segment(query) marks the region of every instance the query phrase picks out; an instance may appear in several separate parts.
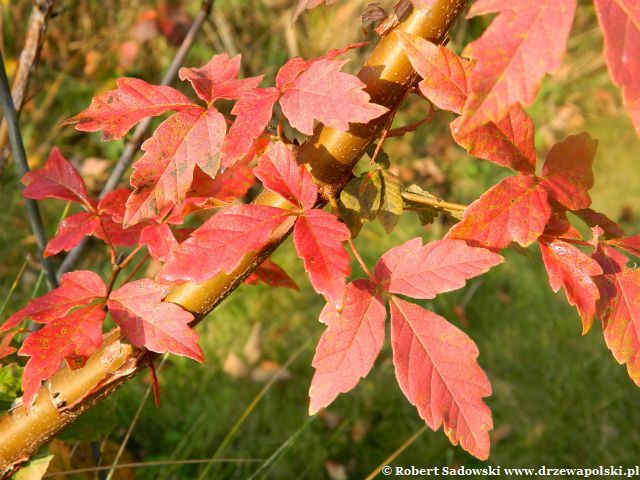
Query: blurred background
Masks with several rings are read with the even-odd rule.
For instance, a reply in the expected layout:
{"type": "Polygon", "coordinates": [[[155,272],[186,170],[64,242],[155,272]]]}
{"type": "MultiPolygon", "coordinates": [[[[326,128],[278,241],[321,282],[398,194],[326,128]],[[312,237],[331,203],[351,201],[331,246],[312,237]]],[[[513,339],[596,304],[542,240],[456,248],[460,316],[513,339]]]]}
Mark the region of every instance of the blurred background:
{"type": "MultiPolygon", "coordinates": [[[[351,393],[340,396],[329,409],[310,420],[307,413],[313,349],[324,327],[317,320],[324,301],[312,291],[289,240],[274,257],[300,285],[300,292],[246,285],[228,299],[197,328],[208,361],[204,365],[172,356],[159,371],[163,399],[158,409],[148,397],[149,375],[141,375],[80,421],[48,448],[56,456],[49,471],[53,478],[94,478],[95,471],[63,477],[60,472],[94,466],[88,441],[100,442],[104,464],[110,465],[125,437],[131,435],[119,463],[143,463],[116,470],[114,478],[327,478],[334,480],[365,477],[403,444],[407,447],[394,461],[394,465],[478,466],[482,463],[450,444],[442,432],[421,431],[423,423],[395,384],[390,348],[387,343],[371,374],[351,393]],[[226,460],[208,464],[180,462],[211,459],[226,460]]],[[[582,338],[580,319],[562,294],[552,294],[537,251],[531,248],[535,261],[508,250],[506,263],[457,291],[423,303],[465,330],[478,344],[481,362],[495,390],[488,400],[495,421],[489,464],[507,466],[559,466],[636,465],[640,450],[640,393],[607,350],[598,325],[582,338]]],[[[87,106],[94,95],[114,88],[117,76],[134,76],[158,84],[200,7],[199,0],[111,0],[59,0],[20,117],[30,168],[40,167],[54,145],[79,168],[90,190],[97,194],[124,147],[124,141],[101,143],[99,134],[85,134],[60,124],[87,106]]],[[[540,161],[554,142],[584,130],[600,141],[595,167],[596,182],[592,191],[593,207],[620,222],[629,234],[640,233],[640,144],[621,105],[620,94],[610,81],[602,58],[602,39],[591,2],[581,1],[564,65],[557,75],[546,80],[535,104],[529,110],[537,126],[536,143],[540,161]]],[[[369,1],[345,0],[304,13],[292,26],[293,0],[218,0],[187,57],[185,66],[201,66],[216,52],[242,53],[242,76],[265,74],[264,86],[272,86],[276,71],[292,56],[310,58],[353,41],[376,41],[376,32],[363,33],[360,18],[369,1]]],[[[442,113],[434,123],[384,143],[394,169],[406,185],[414,183],[447,200],[468,203],[509,173],[504,169],[469,157],[451,141],[448,125],[452,118],[442,113]]],[[[35,244],[26,221],[19,183],[11,158],[0,162],[0,300],[8,299],[1,321],[35,295],[42,294],[35,244]]],[[[442,237],[450,225],[444,219],[424,228],[410,211],[390,236],[377,224],[366,225],[356,242],[370,267],[385,250],[419,234],[426,240],[442,237]]],[[[32,8],[31,0],[1,0],[0,43],[10,78],[15,70],[32,8]]],[[[21,359],[13,355],[0,370],[0,409],[5,410],[18,393],[21,359]]],[[[450,48],[458,52],[486,26],[488,18],[460,21],[451,34],[450,48]]],[[[427,104],[412,98],[397,115],[394,127],[424,118],[427,104]]],[[[108,268],[101,245],[88,250],[77,267],[106,272],[108,268]]],[[[61,201],[40,202],[50,237],[66,207],[61,201]]],[[[350,52],[347,69],[355,73],[372,46],[350,52]]],[[[151,265],[146,273],[153,276],[156,266],[151,265]]]]}

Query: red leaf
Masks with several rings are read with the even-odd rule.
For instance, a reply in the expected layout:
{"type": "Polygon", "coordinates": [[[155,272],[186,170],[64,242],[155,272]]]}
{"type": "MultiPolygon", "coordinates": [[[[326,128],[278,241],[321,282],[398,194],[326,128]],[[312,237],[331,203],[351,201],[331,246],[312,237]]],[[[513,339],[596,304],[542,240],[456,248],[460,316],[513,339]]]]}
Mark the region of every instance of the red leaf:
{"type": "Polygon", "coordinates": [[[423,79],[419,84],[420,92],[439,108],[461,114],[468,92],[468,77],[471,71],[471,63],[445,48],[434,44],[418,36],[401,32],[397,34],[414,69],[423,79]]]}
{"type": "Polygon", "coordinates": [[[100,218],[92,212],[80,212],[64,219],[59,226],[56,235],[49,240],[44,251],[44,256],[46,257],[57,254],[61,251],[69,251],[79,244],[85,236],[90,236],[95,234],[101,227],[100,222],[100,218]]]}
{"type": "Polygon", "coordinates": [[[322,59],[316,61],[306,70],[297,77],[283,92],[280,102],[283,112],[293,127],[305,134],[309,135],[313,133],[314,119],[328,126],[341,131],[347,131],[350,123],[366,123],[386,112],[387,108],[370,102],[370,97],[364,90],[365,84],[355,76],[340,71],[346,61],[322,59]]]}
{"type": "Polygon", "coordinates": [[[284,269],[269,259],[266,259],[263,263],[254,270],[244,281],[245,284],[256,284],[260,282],[273,287],[278,287],[289,288],[299,292],[299,288],[293,279],[291,279],[284,269]]]}
{"type": "Polygon", "coordinates": [[[606,243],[616,246],[636,256],[640,256],[640,234],[634,236],[622,238],[616,238],[611,240],[607,240],[606,243]]]}
{"type": "Polygon", "coordinates": [[[350,233],[347,227],[332,214],[319,210],[310,210],[296,220],[293,235],[294,244],[298,255],[304,262],[305,269],[308,273],[311,284],[317,292],[326,296],[328,300],[337,305],[341,305],[345,288],[345,279],[350,273],[349,257],[342,242],[350,239],[350,233]]]}
{"type": "Polygon", "coordinates": [[[235,269],[246,254],[262,247],[267,243],[273,230],[283,223],[290,213],[275,207],[259,205],[234,205],[217,213],[192,233],[191,237],[182,243],[175,249],[159,274],[159,278],[167,282],[176,283],[190,281],[201,283],[213,277],[222,271],[229,273],[235,269]]]}
{"type": "Polygon", "coordinates": [[[486,192],[465,210],[462,221],[452,227],[447,236],[449,238],[458,238],[468,241],[471,245],[494,249],[502,249],[513,241],[525,247],[534,242],[543,232],[546,224],[551,214],[551,208],[548,204],[546,190],[539,184],[537,179],[531,176],[513,176],[505,179],[486,192]]]}
{"type": "Polygon", "coordinates": [[[180,79],[184,81],[188,80],[191,84],[194,90],[201,99],[209,103],[222,98],[231,100],[239,98],[244,94],[256,88],[262,80],[262,76],[237,80],[240,68],[241,57],[239,54],[230,59],[226,53],[215,55],[205,66],[198,68],[181,68],[179,72],[180,79]]]}
{"type": "Polygon", "coordinates": [[[83,179],[73,165],[63,157],[58,148],[54,147],[50,153],[47,161],[43,167],[39,169],[28,173],[23,176],[22,181],[26,188],[23,193],[25,197],[37,200],[49,198],[57,198],[91,206],[92,204],[87,192],[83,179]]]}
{"type": "Polygon", "coordinates": [[[139,242],[142,245],[146,245],[152,258],[158,261],[166,261],[169,256],[171,251],[178,246],[178,244],[170,228],[167,224],[157,224],[144,227],[140,235],[139,242]]]}
{"type": "Polygon", "coordinates": [[[231,112],[236,118],[225,139],[222,151],[222,165],[226,167],[230,166],[248,154],[256,139],[263,133],[273,114],[273,107],[279,96],[278,90],[274,88],[262,89],[258,88],[242,96],[236,103],[231,112]]]}
{"type": "Polygon", "coordinates": [[[463,332],[441,317],[418,306],[393,296],[391,303],[391,334],[396,377],[402,391],[412,405],[416,406],[421,417],[435,432],[443,423],[445,433],[454,446],[459,442],[463,448],[476,457],[483,460],[488,458],[490,445],[489,432],[493,427],[491,412],[482,399],[491,394],[491,386],[486,375],[477,363],[478,349],[472,340],[463,332]]]}
{"type": "Polygon", "coordinates": [[[146,117],[159,115],[169,110],[178,111],[188,108],[192,108],[194,104],[184,95],[172,87],[152,85],[142,80],[133,78],[120,78],[116,80],[117,89],[106,92],[94,98],[88,108],[65,122],[65,124],[75,124],[78,131],[92,132],[103,130],[102,140],[112,140],[120,138],[133,126],[146,117]]]}
{"type": "Polygon", "coordinates": [[[550,237],[558,237],[566,239],[572,239],[581,240],[584,238],[581,234],[568,220],[565,211],[559,212],[554,211],[551,216],[545,228],[544,235],[550,237]]]}
{"type": "Polygon", "coordinates": [[[194,359],[200,362],[204,361],[204,355],[198,343],[198,335],[187,325],[194,319],[191,314],[177,305],[169,302],[162,302],[170,290],[169,286],[158,284],[149,279],[141,279],[127,284],[112,292],[108,301],[108,308],[114,320],[121,328],[124,334],[135,347],[144,347],[151,351],[158,353],[168,352],[194,359]]]}
{"type": "Polygon", "coordinates": [[[594,257],[602,267],[604,275],[597,279],[600,292],[600,299],[597,306],[597,313],[602,322],[604,338],[615,359],[621,364],[626,363],[629,376],[640,387],[640,270],[627,267],[627,258],[613,249],[605,246],[599,246],[595,253],[594,257]]]}
{"type": "Polygon", "coordinates": [[[276,142],[259,158],[258,165],[252,172],[262,181],[264,187],[283,197],[293,205],[300,206],[305,210],[312,209],[317,199],[317,189],[310,174],[305,167],[297,163],[292,152],[281,142],[276,142]]]}
{"type": "Polygon", "coordinates": [[[578,210],[573,212],[587,224],[592,227],[599,226],[604,230],[607,235],[616,237],[625,235],[624,230],[615,222],[602,213],[593,210],[589,208],[578,210]]]}
{"type": "Polygon", "coordinates": [[[18,330],[5,334],[0,342],[0,360],[14,353],[16,349],[10,345],[14,337],[18,332],[18,330]]]}
{"type": "Polygon", "coordinates": [[[594,180],[592,166],[597,148],[598,142],[591,139],[588,133],[583,133],[578,135],[570,136],[563,141],[554,145],[549,151],[542,170],[543,179],[542,184],[549,192],[549,196],[570,210],[578,210],[586,208],[592,203],[587,191],[594,185],[594,180]]]}
{"type": "Polygon", "coordinates": [[[57,318],[39,330],[30,334],[25,340],[18,354],[31,357],[24,368],[22,379],[22,387],[24,395],[23,402],[27,412],[40,387],[41,381],[46,380],[56,373],[65,358],[71,367],[75,365],[68,359],[81,360],[82,364],[93,353],[99,348],[102,342],[102,323],[106,314],[102,303],[75,310],[67,315],[57,318]]]}
{"type": "Polygon", "coordinates": [[[636,0],[594,0],[597,14],[604,35],[605,53],[605,59],[612,79],[622,90],[625,105],[630,115],[637,132],[640,136],[640,84],[638,80],[640,69],[640,6],[636,0]]]}
{"type": "Polygon", "coordinates": [[[27,306],[12,315],[0,328],[0,333],[8,330],[16,326],[23,320],[30,317],[35,322],[46,324],[63,317],[74,307],[87,305],[107,295],[106,285],[96,273],[89,271],[72,271],[61,276],[59,287],[40,297],[31,301],[27,306]]]}
{"type": "Polygon", "coordinates": [[[184,199],[192,184],[195,165],[199,166],[203,172],[212,177],[216,175],[220,165],[220,151],[226,130],[225,118],[215,109],[204,110],[198,106],[175,114],[161,124],[150,138],[141,146],[145,154],[133,164],[134,171],[131,177],[131,183],[135,190],[127,202],[127,211],[124,224],[129,225],[134,224],[146,219],[155,218],[169,205],[179,205],[184,199]]]}
{"type": "Polygon", "coordinates": [[[479,0],[473,4],[468,17],[490,13],[500,13],[481,37],[468,45],[465,52],[471,58],[477,60],[471,75],[470,93],[464,107],[463,119],[458,125],[459,135],[465,135],[486,123],[500,121],[514,104],[530,105],[534,99],[545,73],[554,73],[560,66],[573,20],[577,0],[515,0],[508,2],[489,0],[479,0]]]}
{"type": "Polygon", "coordinates": [[[557,293],[560,287],[564,288],[569,304],[576,306],[582,320],[583,330],[583,335],[587,333],[591,327],[596,310],[596,302],[599,297],[598,289],[592,277],[602,275],[602,270],[596,261],[575,247],[563,241],[550,239],[543,237],[539,241],[543,261],[548,274],[550,284],[553,291],[557,293]]]}
{"type": "Polygon", "coordinates": [[[503,257],[485,249],[471,247],[461,240],[444,239],[431,242],[423,247],[421,238],[415,238],[387,251],[380,259],[374,270],[374,280],[384,289],[389,292],[406,295],[414,298],[427,299],[434,298],[437,294],[462,288],[469,279],[487,272],[491,267],[503,262],[503,257]]]}
{"type": "Polygon", "coordinates": [[[491,122],[474,130],[463,136],[459,134],[458,126],[461,121],[461,117],[453,121],[451,125],[454,140],[472,155],[518,171],[525,174],[534,174],[536,162],[536,153],[534,139],[535,128],[531,117],[518,105],[512,106],[503,119],[495,123],[491,122]]]}
{"type": "Polygon", "coordinates": [[[331,404],[338,395],[352,390],[358,383],[360,379],[366,377],[373,365],[384,343],[386,310],[383,300],[376,292],[376,286],[367,280],[359,279],[346,286],[344,306],[341,311],[337,311],[332,303],[328,303],[325,309],[333,309],[335,317],[320,338],[312,364],[315,369],[309,393],[310,397],[309,413],[313,415],[319,410],[331,404]]]}

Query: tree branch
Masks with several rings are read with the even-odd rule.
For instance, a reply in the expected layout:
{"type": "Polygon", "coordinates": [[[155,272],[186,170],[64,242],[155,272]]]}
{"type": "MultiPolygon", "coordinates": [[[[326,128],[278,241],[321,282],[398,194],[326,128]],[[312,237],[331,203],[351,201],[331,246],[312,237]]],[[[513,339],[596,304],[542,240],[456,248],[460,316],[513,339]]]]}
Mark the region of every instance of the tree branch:
{"type": "MultiPolygon", "coordinates": [[[[89,359],[85,367],[74,371],[63,368],[44,385],[28,415],[22,405],[0,418],[0,475],[9,472],[27,459],[82,413],[125,383],[145,367],[148,356],[121,340],[119,332],[115,330],[105,337],[104,346],[89,359]]],[[[300,147],[299,162],[308,164],[324,199],[335,196],[348,181],[353,167],[363,154],[366,148],[388,124],[388,118],[384,116],[366,125],[352,125],[348,132],[341,132],[322,126],[317,127],[313,136],[300,147]]],[[[398,38],[393,31],[380,41],[358,76],[365,82],[372,101],[393,109],[405,95],[406,90],[415,84],[417,77],[403,52],[398,38]]],[[[229,274],[223,273],[200,285],[188,283],[174,288],[167,299],[196,314],[198,322],[240,284],[244,278],[275,250],[289,234],[293,220],[273,233],[271,241],[265,248],[247,255],[238,268],[229,274]]],[[[442,42],[452,25],[468,2],[464,0],[439,0],[428,13],[415,11],[395,29],[424,37],[435,42],[442,42]]],[[[255,203],[282,207],[285,201],[277,195],[263,190],[256,199],[255,203]]]]}

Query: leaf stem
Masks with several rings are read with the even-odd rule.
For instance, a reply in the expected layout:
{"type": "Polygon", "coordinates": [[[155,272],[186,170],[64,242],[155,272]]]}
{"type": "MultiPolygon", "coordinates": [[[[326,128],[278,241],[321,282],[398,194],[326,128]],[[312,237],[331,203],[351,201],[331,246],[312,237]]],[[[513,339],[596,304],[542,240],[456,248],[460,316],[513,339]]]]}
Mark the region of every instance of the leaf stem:
{"type": "MultiPolygon", "coordinates": [[[[347,241],[355,257],[363,271],[370,279],[374,278],[356,247],[351,236],[347,241]]],[[[332,211],[337,217],[341,217],[338,205],[336,199],[332,196],[329,201],[330,206],[332,211]]],[[[375,153],[374,156],[375,159],[375,153]]]]}
{"type": "Polygon", "coordinates": [[[459,211],[463,212],[468,206],[463,204],[431,199],[421,195],[409,192],[402,192],[402,196],[405,201],[409,203],[417,204],[439,209],[442,210],[448,210],[459,211]]]}
{"type": "Polygon", "coordinates": [[[404,126],[389,130],[386,136],[388,138],[402,136],[406,134],[414,131],[422,125],[430,122],[434,120],[440,110],[435,107],[434,105],[430,103],[430,107],[428,115],[424,118],[418,121],[404,126]]]}

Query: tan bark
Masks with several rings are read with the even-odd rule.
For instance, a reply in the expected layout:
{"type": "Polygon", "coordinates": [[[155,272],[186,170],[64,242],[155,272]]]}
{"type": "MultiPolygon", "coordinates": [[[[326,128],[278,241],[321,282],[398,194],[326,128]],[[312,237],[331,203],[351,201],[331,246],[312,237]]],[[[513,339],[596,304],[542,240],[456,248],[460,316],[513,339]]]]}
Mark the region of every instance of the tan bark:
{"type": "MultiPolygon", "coordinates": [[[[21,405],[0,418],[0,476],[5,475],[32,455],[82,413],[130,379],[145,367],[148,356],[121,340],[118,331],[106,335],[103,347],[91,357],[84,368],[73,371],[64,368],[43,386],[34,405],[27,414],[21,405]]],[[[439,43],[443,42],[449,30],[468,2],[464,0],[439,0],[428,13],[414,11],[399,25],[380,41],[358,75],[366,84],[373,101],[394,110],[417,80],[394,32],[400,29],[439,43]]],[[[318,125],[313,136],[301,146],[297,160],[307,165],[319,185],[324,199],[336,194],[348,182],[353,167],[361,157],[366,148],[388,124],[390,116],[384,116],[365,125],[355,125],[346,133],[318,125]]],[[[235,289],[250,272],[273,252],[288,235],[293,224],[293,219],[273,233],[270,243],[261,250],[247,255],[236,270],[230,274],[221,274],[200,285],[188,283],[174,288],[167,299],[196,314],[198,322],[235,289]]],[[[259,204],[286,207],[285,203],[279,196],[263,190],[254,202],[259,204]]]]}

